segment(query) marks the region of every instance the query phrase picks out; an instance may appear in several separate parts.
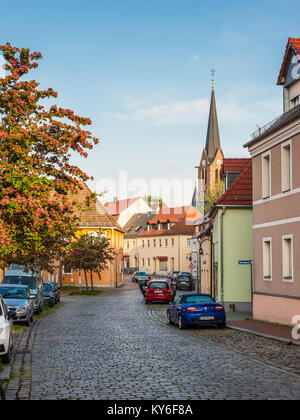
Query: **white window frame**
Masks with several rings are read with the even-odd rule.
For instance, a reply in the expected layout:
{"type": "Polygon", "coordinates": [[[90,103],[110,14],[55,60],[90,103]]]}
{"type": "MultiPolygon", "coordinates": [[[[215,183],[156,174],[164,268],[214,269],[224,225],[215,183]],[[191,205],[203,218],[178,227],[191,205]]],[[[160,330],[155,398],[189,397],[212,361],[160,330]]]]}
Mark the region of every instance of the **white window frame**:
{"type": "Polygon", "coordinates": [[[263,199],[267,199],[271,197],[272,193],[272,189],[271,168],[271,151],[268,151],[262,155],[262,197],[263,199]],[[265,189],[264,168],[264,163],[265,159],[268,155],[269,159],[269,173],[268,178],[269,182],[268,195],[265,194],[265,189]]]}
{"type": "Polygon", "coordinates": [[[263,256],[262,260],[263,264],[262,266],[263,272],[263,280],[267,282],[271,282],[272,281],[273,267],[273,263],[272,256],[273,258],[272,245],[272,237],[267,237],[269,238],[263,238],[262,242],[263,244],[262,252],[263,256]],[[265,256],[264,254],[265,250],[264,245],[267,241],[268,242],[270,243],[270,278],[266,276],[265,275],[264,264],[265,260],[265,256]]]}
{"type": "Polygon", "coordinates": [[[293,188],[292,169],[292,141],[290,140],[281,145],[281,189],[282,193],[285,193],[291,191],[293,188]],[[290,149],[290,158],[289,167],[290,171],[289,178],[290,183],[289,188],[284,188],[284,164],[283,166],[284,160],[284,148],[285,150],[288,145],[290,149]]]}
{"type": "Polygon", "coordinates": [[[293,234],[290,234],[286,235],[282,235],[282,274],[283,282],[288,283],[294,283],[294,247],[293,234]],[[291,278],[288,278],[284,276],[284,267],[285,263],[284,248],[284,240],[287,240],[285,239],[290,239],[291,241],[291,265],[292,273],[291,278]]]}
{"type": "Polygon", "coordinates": [[[65,266],[63,266],[63,274],[66,275],[73,275],[73,269],[71,269],[71,271],[67,273],[66,271],[65,273],[65,266]]]}

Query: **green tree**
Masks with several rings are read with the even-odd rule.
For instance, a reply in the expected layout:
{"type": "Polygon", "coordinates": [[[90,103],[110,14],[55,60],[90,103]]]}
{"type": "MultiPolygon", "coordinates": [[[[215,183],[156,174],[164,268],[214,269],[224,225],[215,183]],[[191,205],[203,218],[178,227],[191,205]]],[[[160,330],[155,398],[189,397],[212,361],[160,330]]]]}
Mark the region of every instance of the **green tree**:
{"type": "Polygon", "coordinates": [[[217,200],[223,195],[224,191],[224,184],[222,180],[218,180],[220,181],[216,182],[213,188],[208,188],[204,196],[205,205],[204,206],[204,214],[207,214],[214,205],[217,200]]]}
{"type": "Polygon", "coordinates": [[[63,260],[63,264],[68,267],[78,271],[83,270],[85,277],[86,286],[88,291],[88,272],[90,275],[92,291],[94,289],[93,278],[93,273],[97,273],[97,274],[101,282],[101,273],[108,268],[109,263],[113,261],[114,255],[114,250],[110,246],[109,242],[105,236],[101,233],[95,234],[97,235],[85,234],[75,239],[68,248],[63,260]]]}

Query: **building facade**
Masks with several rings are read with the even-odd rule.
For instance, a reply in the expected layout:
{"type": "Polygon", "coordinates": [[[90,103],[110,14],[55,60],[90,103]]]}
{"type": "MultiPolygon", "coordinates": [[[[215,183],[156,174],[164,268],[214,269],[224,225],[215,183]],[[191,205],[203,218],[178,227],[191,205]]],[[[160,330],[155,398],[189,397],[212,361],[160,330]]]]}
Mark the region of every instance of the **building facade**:
{"type": "Polygon", "coordinates": [[[290,38],[286,50],[278,81],[279,85],[283,86],[284,113],[274,121],[252,135],[252,140],[245,145],[251,154],[253,162],[253,216],[254,260],[255,264],[254,277],[254,318],[277,323],[293,325],[293,317],[300,315],[300,171],[299,163],[300,147],[300,39],[290,38]]]}

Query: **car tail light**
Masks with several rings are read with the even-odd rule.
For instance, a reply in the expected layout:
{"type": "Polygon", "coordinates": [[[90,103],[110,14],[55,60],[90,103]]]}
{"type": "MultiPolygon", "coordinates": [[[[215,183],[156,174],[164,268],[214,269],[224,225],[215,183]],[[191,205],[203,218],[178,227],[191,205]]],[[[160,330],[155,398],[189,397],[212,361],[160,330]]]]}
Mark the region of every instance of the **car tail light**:
{"type": "Polygon", "coordinates": [[[200,310],[198,308],[194,307],[189,307],[191,308],[187,308],[186,311],[189,312],[197,312],[200,310]]]}
{"type": "Polygon", "coordinates": [[[213,309],[216,311],[224,311],[224,308],[222,306],[218,306],[213,309]]]}

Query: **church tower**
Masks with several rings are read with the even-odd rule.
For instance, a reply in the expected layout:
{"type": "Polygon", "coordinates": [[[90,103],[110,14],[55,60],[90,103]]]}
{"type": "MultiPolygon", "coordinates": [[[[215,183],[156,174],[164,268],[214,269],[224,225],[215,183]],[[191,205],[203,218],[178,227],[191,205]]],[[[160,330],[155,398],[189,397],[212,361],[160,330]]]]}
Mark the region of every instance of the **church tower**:
{"type": "Polygon", "coordinates": [[[212,72],[212,85],[211,100],[207,134],[205,147],[204,147],[200,163],[198,167],[198,179],[204,191],[213,190],[220,180],[221,170],[224,158],[223,152],[221,148],[217,112],[216,100],[215,96],[214,77],[215,71],[213,67],[212,72]]]}

